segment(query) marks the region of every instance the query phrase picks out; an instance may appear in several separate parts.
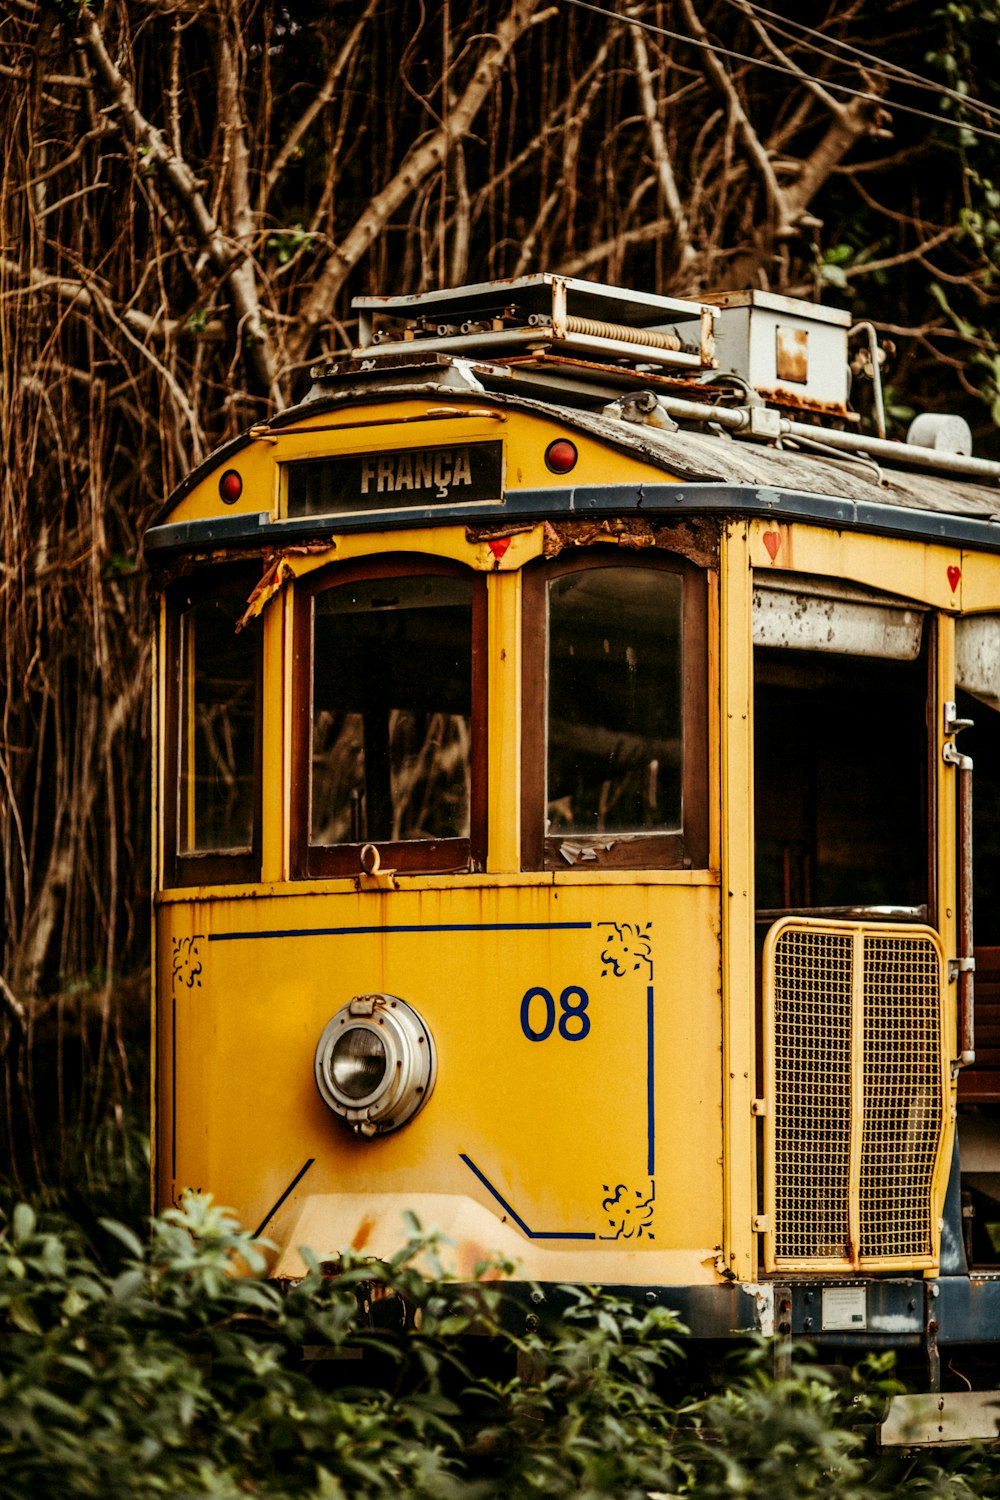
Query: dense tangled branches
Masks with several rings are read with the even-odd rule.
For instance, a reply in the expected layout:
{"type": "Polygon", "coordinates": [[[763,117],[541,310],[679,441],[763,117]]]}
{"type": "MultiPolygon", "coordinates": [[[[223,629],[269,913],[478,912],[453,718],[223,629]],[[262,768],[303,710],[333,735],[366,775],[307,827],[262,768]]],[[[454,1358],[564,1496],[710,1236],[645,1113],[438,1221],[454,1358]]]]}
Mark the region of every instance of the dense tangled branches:
{"type": "Polygon", "coordinates": [[[783,0],[780,13],[745,0],[598,0],[597,12],[572,0],[327,0],[319,6],[261,0],[10,0],[0,21],[3,174],[0,189],[0,336],[3,350],[2,609],[4,695],[0,748],[0,859],[5,935],[0,967],[0,1047],[30,1033],[41,996],[66,993],[67,976],[88,976],[106,1058],[113,972],[143,963],[147,853],[146,613],[140,535],[175,482],[221,439],[301,394],[317,356],[353,342],[352,293],[406,290],[546,269],[682,294],[720,286],[752,285],[852,301],[859,315],[879,317],[897,343],[897,374],[931,406],[997,388],[1000,357],[987,332],[995,303],[997,121],[985,72],[997,25],[988,0],[950,7],[931,22],[916,0],[857,0],[810,12],[812,32],[783,0]],[[901,77],[901,64],[932,79],[930,91],[901,77]]]}

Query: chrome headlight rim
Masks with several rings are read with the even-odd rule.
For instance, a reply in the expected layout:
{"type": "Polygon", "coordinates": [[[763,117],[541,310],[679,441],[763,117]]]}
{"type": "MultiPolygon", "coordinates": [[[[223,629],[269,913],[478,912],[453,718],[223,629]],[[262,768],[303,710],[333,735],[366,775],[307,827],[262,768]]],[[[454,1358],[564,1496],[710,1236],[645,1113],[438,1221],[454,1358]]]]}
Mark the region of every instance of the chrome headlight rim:
{"type": "Polygon", "coordinates": [[[356,995],[330,1019],[320,1036],[315,1055],[315,1077],[320,1096],[333,1113],[346,1121],[356,1133],[367,1137],[389,1133],[410,1121],[426,1103],[436,1081],[436,1051],[430,1030],[417,1011],[402,998],[382,992],[356,995]],[[362,1096],[349,1093],[338,1080],[334,1067],[338,1046],[350,1031],[370,1032],[377,1038],[386,1059],[381,1075],[362,1096]]]}

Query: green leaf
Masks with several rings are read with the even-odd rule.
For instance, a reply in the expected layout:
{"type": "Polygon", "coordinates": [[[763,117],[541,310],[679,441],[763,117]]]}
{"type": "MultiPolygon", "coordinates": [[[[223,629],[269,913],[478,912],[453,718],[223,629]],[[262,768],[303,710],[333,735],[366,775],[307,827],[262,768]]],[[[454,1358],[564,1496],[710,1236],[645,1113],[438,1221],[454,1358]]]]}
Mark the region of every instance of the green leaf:
{"type": "Polygon", "coordinates": [[[79,1317],[90,1304],[89,1300],[82,1295],[76,1286],[71,1286],[67,1292],[61,1304],[61,1311],[67,1320],[72,1321],[79,1317]]]}
{"type": "Polygon", "coordinates": [[[32,1208],[27,1203],[18,1203],[13,1212],[12,1219],[12,1241],[15,1246],[20,1247],[29,1239],[35,1229],[36,1217],[32,1208]]]}
{"type": "Polygon", "coordinates": [[[141,1268],[130,1268],[120,1274],[113,1282],[111,1290],[113,1300],[117,1303],[122,1304],[133,1301],[144,1289],[146,1277],[145,1271],[141,1268]]]}
{"type": "Polygon", "coordinates": [[[15,1297],[10,1303],[7,1315],[10,1322],[23,1332],[40,1336],[44,1332],[25,1297],[15,1297]]]}

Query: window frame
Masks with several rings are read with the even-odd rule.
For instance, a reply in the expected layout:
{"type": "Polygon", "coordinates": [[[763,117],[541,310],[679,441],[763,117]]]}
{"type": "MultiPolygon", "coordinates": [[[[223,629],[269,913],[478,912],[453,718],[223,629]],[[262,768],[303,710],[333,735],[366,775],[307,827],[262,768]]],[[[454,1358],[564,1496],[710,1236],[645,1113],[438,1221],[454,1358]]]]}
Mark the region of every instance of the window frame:
{"type": "Polygon", "coordinates": [[[522,631],[521,866],[524,871],[584,869],[709,869],[708,656],[708,571],[678,555],[648,548],[636,553],[596,547],[583,553],[566,553],[524,569],[522,631]],[[683,758],[680,831],[644,831],[550,835],[545,832],[548,708],[548,645],[547,584],[569,573],[606,567],[654,569],[682,577],[682,698],[683,758]],[[568,864],[559,851],[564,842],[578,846],[594,856],[581,865],[568,864]],[[602,848],[611,838],[612,848],[602,848]]]}
{"type": "Polygon", "coordinates": [[[290,858],[292,879],[356,876],[362,873],[361,853],[369,844],[379,852],[379,868],[401,875],[465,873],[485,869],[488,840],[488,741],[487,583],[485,575],[457,562],[427,554],[398,554],[334,564],[296,584],[293,611],[291,820],[290,858]],[[426,576],[461,578],[471,582],[470,828],[468,837],[349,843],[326,845],[311,842],[311,785],[313,660],[313,601],[326,590],[359,581],[426,576]]]}
{"type": "MultiPolygon", "coordinates": [[[[762,706],[761,679],[764,662],[758,653],[767,652],[771,662],[782,652],[814,661],[827,653],[842,661],[854,656],[858,661],[891,663],[894,658],[870,653],[829,652],[785,646],[752,645],[751,660],[754,712],[753,779],[754,822],[754,882],[753,897],[756,927],[759,934],[783,918],[819,917],[824,919],[869,920],[874,909],[879,911],[878,921],[921,923],[937,928],[939,907],[937,866],[939,818],[938,789],[938,751],[935,724],[939,722],[941,710],[939,695],[939,613],[929,606],[914,601],[912,608],[924,614],[923,634],[919,655],[912,661],[915,669],[923,663],[922,693],[925,737],[922,752],[913,762],[921,777],[924,856],[923,875],[926,900],[913,907],[900,903],[893,914],[883,913],[879,904],[871,902],[825,906],[815,901],[789,906],[766,907],[759,905],[759,842],[762,823],[758,809],[759,786],[764,774],[763,757],[757,753],[762,706]]],[[[818,881],[819,869],[813,869],[812,881],[818,881]]]]}
{"type": "Polygon", "coordinates": [[[202,575],[177,581],[165,591],[166,614],[164,681],[165,687],[165,731],[163,743],[163,885],[168,888],[260,882],[262,863],[262,781],[264,685],[263,680],[263,622],[257,622],[256,638],[254,738],[252,776],[252,825],[250,849],[182,852],[179,846],[178,821],[181,803],[180,792],[181,740],[183,718],[181,701],[182,681],[181,619],[185,611],[217,594],[220,582],[241,572],[247,577],[247,598],[260,574],[257,561],[216,567],[202,575]]]}

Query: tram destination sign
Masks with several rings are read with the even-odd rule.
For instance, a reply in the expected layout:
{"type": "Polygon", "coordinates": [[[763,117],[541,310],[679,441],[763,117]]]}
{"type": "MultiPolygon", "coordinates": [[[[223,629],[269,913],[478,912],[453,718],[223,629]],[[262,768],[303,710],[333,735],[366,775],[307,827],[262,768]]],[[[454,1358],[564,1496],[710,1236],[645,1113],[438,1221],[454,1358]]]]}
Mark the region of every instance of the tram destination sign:
{"type": "Polygon", "coordinates": [[[498,441],[464,443],[447,446],[378,451],[293,462],[287,466],[287,516],[292,517],[353,514],[430,506],[501,502],[503,494],[502,481],[503,443],[498,441]]]}

